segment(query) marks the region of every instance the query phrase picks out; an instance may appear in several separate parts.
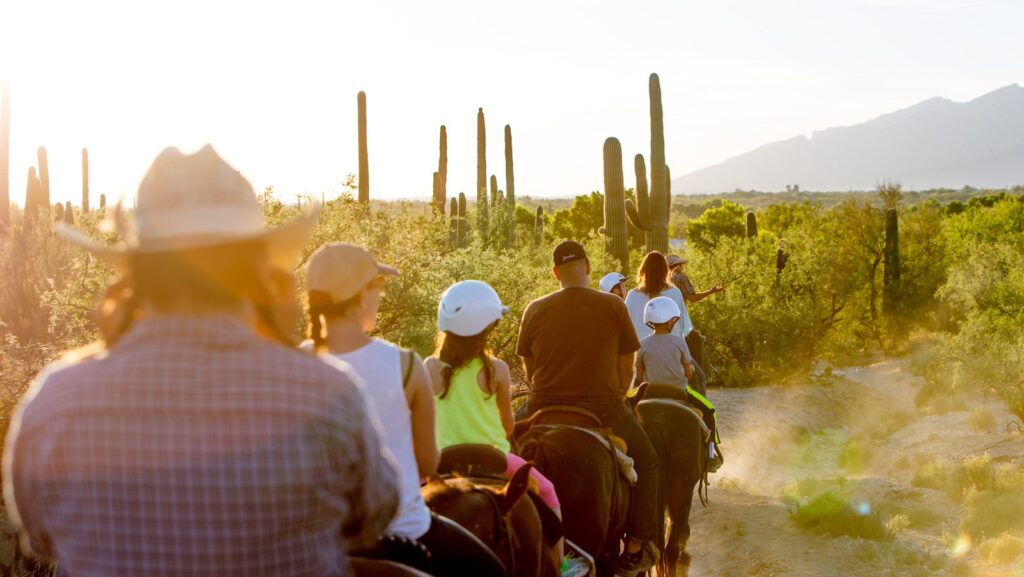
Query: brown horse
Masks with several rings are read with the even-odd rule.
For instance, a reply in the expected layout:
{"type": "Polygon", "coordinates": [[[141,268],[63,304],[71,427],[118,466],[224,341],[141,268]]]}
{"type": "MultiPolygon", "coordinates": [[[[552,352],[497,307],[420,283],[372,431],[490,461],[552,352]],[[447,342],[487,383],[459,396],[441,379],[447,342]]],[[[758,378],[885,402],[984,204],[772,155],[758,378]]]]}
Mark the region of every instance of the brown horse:
{"type": "Polygon", "coordinates": [[[630,486],[621,474],[608,449],[590,433],[579,428],[559,426],[534,426],[517,438],[517,453],[533,463],[555,486],[562,508],[565,537],[595,558],[599,576],[612,576],[629,512],[630,486]]]}
{"type": "Polygon", "coordinates": [[[494,478],[462,477],[434,478],[422,488],[422,493],[429,508],[461,525],[491,548],[506,567],[510,576],[521,577],[559,577],[559,563],[553,546],[561,537],[561,526],[552,526],[551,519],[557,520],[550,511],[539,510],[534,499],[522,497],[528,494],[530,464],[518,470],[508,482],[502,485],[502,481],[494,478]]]}
{"type": "Polygon", "coordinates": [[[633,404],[642,425],[657,453],[661,464],[659,483],[660,541],[661,558],[658,564],[658,577],[676,577],[678,567],[681,563],[683,576],[687,574],[690,558],[685,549],[690,533],[689,519],[695,487],[702,477],[704,452],[707,429],[697,413],[675,400],[678,396],[660,386],[649,386],[643,401],[633,404]],[[665,538],[665,524],[666,512],[670,522],[669,535],[665,538]]]}

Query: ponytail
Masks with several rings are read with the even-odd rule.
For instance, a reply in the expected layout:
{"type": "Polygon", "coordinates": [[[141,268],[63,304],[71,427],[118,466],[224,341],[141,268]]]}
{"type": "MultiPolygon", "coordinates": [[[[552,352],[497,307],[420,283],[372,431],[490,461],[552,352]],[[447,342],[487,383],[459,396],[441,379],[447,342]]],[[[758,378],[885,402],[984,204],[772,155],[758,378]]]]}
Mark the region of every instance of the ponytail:
{"type": "Polygon", "coordinates": [[[455,372],[475,359],[479,359],[482,363],[485,377],[485,386],[488,399],[496,393],[496,386],[494,386],[494,367],[485,344],[494,324],[477,335],[466,337],[460,336],[450,332],[439,333],[437,350],[436,354],[442,364],[441,372],[442,380],[442,388],[439,398],[444,399],[449,392],[452,378],[455,372]]]}

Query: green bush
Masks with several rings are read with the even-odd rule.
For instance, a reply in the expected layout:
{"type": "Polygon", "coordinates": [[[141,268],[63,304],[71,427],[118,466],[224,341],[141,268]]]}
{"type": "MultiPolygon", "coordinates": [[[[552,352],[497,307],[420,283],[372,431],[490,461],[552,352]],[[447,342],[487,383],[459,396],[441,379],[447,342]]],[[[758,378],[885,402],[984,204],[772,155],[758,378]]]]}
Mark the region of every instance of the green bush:
{"type": "Polygon", "coordinates": [[[797,506],[790,516],[791,520],[802,528],[835,536],[843,535],[877,541],[891,538],[891,534],[875,511],[859,511],[846,500],[829,491],[815,497],[808,502],[797,506]]]}

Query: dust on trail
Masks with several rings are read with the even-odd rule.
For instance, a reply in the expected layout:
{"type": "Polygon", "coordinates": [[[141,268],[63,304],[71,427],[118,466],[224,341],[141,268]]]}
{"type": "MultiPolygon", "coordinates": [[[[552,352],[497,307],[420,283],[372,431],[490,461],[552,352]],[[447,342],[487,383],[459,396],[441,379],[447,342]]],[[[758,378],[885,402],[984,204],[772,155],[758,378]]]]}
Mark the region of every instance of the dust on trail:
{"type": "Polygon", "coordinates": [[[1018,461],[1024,454],[1024,434],[1006,432],[1007,423],[1020,423],[993,399],[977,401],[989,404],[999,426],[982,433],[968,423],[968,410],[925,416],[917,411],[914,400],[921,383],[900,360],[888,359],[867,366],[836,370],[830,378],[809,379],[806,383],[750,389],[712,389],[711,398],[718,408],[726,463],[711,479],[710,509],[695,504],[691,517],[692,535],[687,549],[693,558],[689,575],[702,577],[835,576],[870,577],[894,575],[1008,575],[1009,567],[985,567],[976,552],[968,551],[962,559],[950,559],[950,534],[956,535],[960,511],[939,491],[912,487],[914,468],[927,460],[955,463],[973,455],[988,453],[995,458],[1018,461]],[[834,488],[865,511],[877,511],[882,516],[905,511],[926,521],[898,531],[892,540],[870,541],[846,536],[834,537],[803,530],[788,519],[793,499],[834,488]]]}

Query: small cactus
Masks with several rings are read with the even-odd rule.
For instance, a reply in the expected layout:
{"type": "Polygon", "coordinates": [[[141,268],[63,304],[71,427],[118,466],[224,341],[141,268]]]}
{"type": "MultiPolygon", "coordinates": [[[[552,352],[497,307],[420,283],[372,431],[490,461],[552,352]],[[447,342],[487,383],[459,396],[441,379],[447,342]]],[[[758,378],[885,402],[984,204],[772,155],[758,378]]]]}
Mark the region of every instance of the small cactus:
{"type": "Polygon", "coordinates": [[[622,161],[621,146],[617,138],[611,137],[605,140],[603,152],[604,174],[604,225],[600,231],[605,237],[605,250],[620,262],[620,271],[629,271],[629,261],[628,232],[626,225],[624,190],[624,182],[622,170],[622,161]]]}
{"type": "Polygon", "coordinates": [[[53,210],[53,217],[54,223],[63,222],[65,217],[64,216],[65,209],[64,205],[58,202],[54,205],[53,210]]]}
{"type": "Polygon", "coordinates": [[[544,238],[544,227],[545,225],[544,210],[542,206],[538,206],[536,210],[535,223],[535,239],[538,244],[543,244],[544,238]]]}
{"type": "Polygon", "coordinates": [[[788,241],[785,239],[780,239],[776,254],[776,269],[777,275],[782,273],[788,261],[789,256],[788,245],[788,241]]]}
{"type": "Polygon", "coordinates": [[[459,216],[457,199],[453,197],[450,201],[449,230],[449,248],[453,249],[458,247],[458,220],[459,216]]]}
{"type": "Polygon", "coordinates": [[[105,194],[101,193],[99,202],[99,206],[100,210],[105,210],[106,206],[106,199],[105,194]]]}
{"type": "Polygon", "coordinates": [[[467,229],[467,202],[465,193],[460,192],[458,202],[458,217],[457,240],[457,246],[461,247],[465,246],[465,242],[467,229]]]}
{"type": "Polygon", "coordinates": [[[88,213],[90,209],[89,186],[89,169],[88,152],[86,148],[82,148],[82,209],[83,213],[88,213]]]}
{"type": "Polygon", "coordinates": [[[496,176],[492,174],[489,181],[490,187],[490,197],[492,205],[498,205],[498,186],[496,176]]]}
{"type": "Polygon", "coordinates": [[[746,216],[746,238],[753,238],[757,237],[758,233],[756,214],[752,211],[747,211],[746,216]]]}
{"type": "Polygon", "coordinates": [[[359,171],[358,186],[358,201],[362,204],[369,204],[369,174],[368,161],[367,138],[366,97],[365,92],[360,91],[357,96],[358,118],[358,156],[359,171]]]}
{"type": "Polygon", "coordinates": [[[63,223],[74,226],[75,222],[74,214],[72,204],[67,200],[64,206],[63,219],[63,223]]]}

